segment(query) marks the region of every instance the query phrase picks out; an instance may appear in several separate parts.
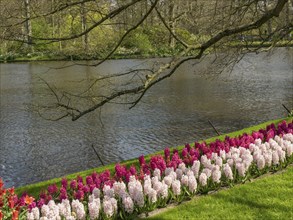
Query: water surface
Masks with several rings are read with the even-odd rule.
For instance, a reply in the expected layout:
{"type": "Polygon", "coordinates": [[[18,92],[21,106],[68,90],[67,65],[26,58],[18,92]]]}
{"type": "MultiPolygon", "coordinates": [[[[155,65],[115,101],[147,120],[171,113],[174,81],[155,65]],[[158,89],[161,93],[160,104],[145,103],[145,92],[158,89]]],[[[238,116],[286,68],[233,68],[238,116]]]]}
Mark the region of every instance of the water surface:
{"type": "Polygon", "coordinates": [[[279,49],[272,54],[248,54],[236,65],[231,73],[225,73],[214,79],[199,73],[204,69],[209,71],[210,66],[203,62],[196,64],[192,62],[183,65],[174,76],[159,84],[147,93],[140,104],[130,110],[125,105],[110,104],[102,108],[102,115],[98,110],[74,122],[69,119],[54,122],[45,120],[28,108],[33,103],[40,101],[50,102],[54,98],[46,93],[46,87],[39,78],[40,77],[59,87],[71,90],[86,88],[86,83],[80,83],[89,78],[112,72],[116,72],[135,66],[145,67],[152,65],[155,60],[123,60],[109,61],[96,68],[81,66],[47,71],[49,67],[61,67],[63,62],[18,63],[6,64],[0,64],[1,76],[0,173],[7,187],[12,186],[19,186],[40,181],[99,166],[101,165],[91,147],[92,143],[106,163],[110,163],[133,158],[160,150],[167,146],[174,146],[207,138],[216,134],[208,123],[210,119],[221,133],[225,133],[237,130],[269,120],[286,116],[286,112],[281,104],[285,104],[289,108],[293,108],[293,50],[279,49]]]}

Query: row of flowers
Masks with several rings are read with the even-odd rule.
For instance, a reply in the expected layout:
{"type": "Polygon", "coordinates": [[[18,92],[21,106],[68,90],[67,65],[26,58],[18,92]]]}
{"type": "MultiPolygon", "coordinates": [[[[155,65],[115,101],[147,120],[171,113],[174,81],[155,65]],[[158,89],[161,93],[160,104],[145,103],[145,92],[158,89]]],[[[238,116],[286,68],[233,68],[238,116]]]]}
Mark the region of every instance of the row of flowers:
{"type": "Polygon", "coordinates": [[[115,172],[112,176],[108,170],[101,173],[93,173],[84,179],[79,176],[75,179],[70,181],[64,178],[59,187],[55,184],[49,186],[46,190],[41,192],[37,201],[25,193],[18,199],[12,189],[6,190],[0,185],[0,219],[27,219],[31,220],[38,219],[113,219],[118,218],[125,219],[130,218],[144,212],[148,212],[158,208],[163,207],[172,202],[180,202],[193,196],[198,193],[206,193],[224,186],[231,186],[271,171],[276,171],[285,167],[293,161],[293,123],[287,123],[283,121],[277,127],[273,124],[251,134],[244,134],[236,138],[226,137],[224,141],[217,140],[209,144],[205,143],[195,143],[193,147],[187,143],[181,151],[174,149],[172,153],[169,148],[165,148],[164,155],[155,155],[147,162],[142,155],[139,159],[139,166],[132,165],[128,168],[116,163],[115,172]]]}

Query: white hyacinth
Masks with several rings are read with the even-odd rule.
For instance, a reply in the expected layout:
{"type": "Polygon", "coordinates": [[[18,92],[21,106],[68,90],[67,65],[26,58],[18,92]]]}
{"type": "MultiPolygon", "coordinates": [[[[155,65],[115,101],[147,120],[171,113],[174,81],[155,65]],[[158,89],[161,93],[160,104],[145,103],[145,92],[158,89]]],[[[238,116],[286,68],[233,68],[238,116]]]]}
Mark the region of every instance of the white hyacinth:
{"type": "Polygon", "coordinates": [[[217,157],[215,161],[215,164],[219,166],[220,167],[222,167],[223,163],[223,159],[221,157],[217,157]]]}
{"type": "Polygon", "coordinates": [[[211,163],[211,160],[206,157],[208,156],[204,155],[202,156],[201,157],[201,161],[200,159],[201,164],[205,167],[210,167],[211,163]]]}
{"type": "Polygon", "coordinates": [[[258,169],[262,170],[265,166],[265,159],[263,155],[259,155],[257,162],[257,165],[258,169]]]}
{"type": "Polygon", "coordinates": [[[272,157],[273,165],[278,165],[279,163],[279,156],[277,151],[273,151],[272,153],[272,157]]]}
{"type": "Polygon", "coordinates": [[[246,171],[245,167],[243,163],[238,163],[236,164],[236,168],[238,172],[238,173],[241,177],[245,177],[246,171]]]}
{"type": "Polygon", "coordinates": [[[72,211],[76,214],[77,218],[77,219],[82,220],[84,220],[86,216],[86,215],[83,203],[82,203],[78,200],[73,200],[72,203],[72,211]]]}
{"type": "Polygon", "coordinates": [[[93,201],[88,204],[89,215],[91,220],[97,219],[99,218],[99,214],[101,205],[100,202],[100,198],[96,198],[98,199],[93,199],[93,201]]]}
{"type": "Polygon", "coordinates": [[[104,196],[102,207],[103,205],[103,210],[106,215],[108,218],[113,216],[115,212],[115,208],[112,203],[111,198],[110,198],[106,196],[105,198],[104,196]]]}
{"type": "Polygon", "coordinates": [[[220,183],[221,176],[221,172],[218,166],[217,166],[213,169],[212,174],[212,178],[213,182],[218,183],[220,183]]]}
{"type": "Polygon", "coordinates": [[[160,189],[159,195],[164,199],[168,197],[168,187],[169,189],[168,185],[163,182],[161,186],[161,191],[160,189]]]}
{"type": "Polygon", "coordinates": [[[198,178],[199,174],[200,166],[200,161],[196,160],[193,162],[192,168],[191,166],[191,169],[193,172],[196,178],[198,178]]]}
{"type": "Polygon", "coordinates": [[[58,204],[60,215],[60,216],[65,218],[71,216],[71,210],[70,201],[66,199],[67,200],[62,200],[62,202],[58,204]]]}
{"type": "Polygon", "coordinates": [[[165,176],[167,176],[172,172],[174,172],[174,168],[172,167],[167,167],[165,170],[165,176]]]}
{"type": "Polygon", "coordinates": [[[175,180],[174,182],[173,180],[172,186],[172,190],[175,196],[176,195],[180,195],[181,193],[181,185],[179,180],[175,180]]]}
{"type": "Polygon", "coordinates": [[[36,207],[32,209],[31,212],[27,212],[27,220],[39,220],[40,218],[40,213],[38,208],[36,207]]]}
{"type": "Polygon", "coordinates": [[[114,196],[114,190],[115,189],[111,188],[112,187],[108,185],[104,185],[103,190],[104,197],[105,196],[109,196],[107,197],[113,198],[114,196]]]}
{"type": "Polygon", "coordinates": [[[92,194],[93,194],[95,198],[100,198],[100,189],[96,188],[94,188],[92,192],[92,194]]]}
{"type": "Polygon", "coordinates": [[[226,160],[226,154],[225,150],[220,150],[220,157],[224,160],[226,160]]]}
{"type": "Polygon", "coordinates": [[[116,195],[120,198],[124,197],[124,196],[126,193],[126,186],[124,182],[116,182],[118,181],[114,182],[113,187],[115,195],[116,195]]]}
{"type": "Polygon", "coordinates": [[[204,168],[202,171],[202,173],[205,173],[208,179],[209,177],[210,179],[212,172],[212,170],[208,168],[204,168]]]}
{"type": "Polygon", "coordinates": [[[157,191],[156,190],[152,188],[149,193],[148,196],[149,200],[153,203],[155,203],[157,200],[157,191]]]}
{"type": "Polygon", "coordinates": [[[157,180],[161,180],[161,171],[159,169],[155,168],[153,175],[159,179],[157,180]]]}
{"type": "Polygon", "coordinates": [[[171,187],[173,180],[172,176],[168,175],[170,176],[166,176],[163,178],[163,182],[169,187],[171,187]]]}
{"type": "Polygon", "coordinates": [[[130,214],[133,213],[134,208],[134,204],[133,201],[130,196],[126,196],[128,197],[123,198],[122,203],[124,208],[126,212],[130,214]]]}
{"type": "Polygon", "coordinates": [[[155,189],[158,194],[161,190],[162,184],[163,183],[159,181],[153,184],[153,189],[155,189]]]}
{"type": "Polygon", "coordinates": [[[187,170],[185,163],[181,162],[178,166],[178,168],[182,170],[183,173],[186,173],[186,168],[187,170]]]}
{"type": "Polygon", "coordinates": [[[183,172],[181,169],[177,168],[176,171],[177,178],[180,180],[182,178],[183,172]]]}
{"type": "Polygon", "coordinates": [[[188,179],[189,179],[187,175],[183,175],[181,179],[181,182],[182,186],[188,186],[188,179]]]}
{"type": "Polygon", "coordinates": [[[233,173],[231,167],[230,168],[229,164],[224,164],[223,169],[225,175],[228,180],[233,180],[233,173]]]}
{"type": "Polygon", "coordinates": [[[196,192],[197,186],[197,182],[195,176],[191,175],[188,177],[188,185],[189,191],[193,193],[196,192]]]}
{"type": "Polygon", "coordinates": [[[206,186],[207,184],[207,179],[208,179],[206,174],[202,172],[199,177],[199,182],[201,186],[206,186]]]}

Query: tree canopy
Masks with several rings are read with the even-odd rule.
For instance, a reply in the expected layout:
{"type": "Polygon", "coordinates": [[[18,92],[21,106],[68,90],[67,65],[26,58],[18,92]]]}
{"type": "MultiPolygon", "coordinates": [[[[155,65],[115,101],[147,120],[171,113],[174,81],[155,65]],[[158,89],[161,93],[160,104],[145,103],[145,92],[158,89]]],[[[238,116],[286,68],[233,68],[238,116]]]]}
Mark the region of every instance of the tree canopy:
{"type": "MultiPolygon", "coordinates": [[[[224,65],[229,65],[248,52],[271,48],[279,44],[286,45],[291,43],[293,26],[293,0],[167,0],[53,0],[49,1],[41,0],[1,0],[0,5],[0,42],[1,40],[0,55],[6,57],[15,54],[23,54],[28,55],[41,53],[46,54],[64,55],[73,59],[93,58],[96,60],[87,65],[96,66],[113,57],[129,55],[160,56],[171,56],[171,61],[154,67],[150,69],[132,69],[126,72],[114,73],[93,79],[88,89],[81,93],[74,94],[58,89],[44,81],[56,101],[39,109],[43,116],[49,109],[57,112],[52,120],[59,120],[66,117],[76,120],[112,101],[127,97],[125,104],[132,108],[140,101],[148,90],[175,74],[179,66],[190,60],[199,60],[209,54],[217,54],[216,56],[224,65]],[[106,90],[100,91],[93,89],[101,82],[112,81],[111,85],[106,90]]],[[[86,65],[80,62],[76,62],[72,65],[86,65]]]]}

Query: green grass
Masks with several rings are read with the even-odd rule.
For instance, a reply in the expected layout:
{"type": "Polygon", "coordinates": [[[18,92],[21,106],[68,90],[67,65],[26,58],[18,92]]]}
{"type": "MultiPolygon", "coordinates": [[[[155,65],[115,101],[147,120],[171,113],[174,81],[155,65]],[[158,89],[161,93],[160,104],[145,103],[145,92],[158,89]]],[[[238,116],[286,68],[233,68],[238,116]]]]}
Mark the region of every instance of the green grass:
{"type": "MultiPolygon", "coordinates": [[[[50,184],[56,183],[60,185],[61,178],[56,178],[50,180],[34,184],[21,187],[16,189],[16,193],[19,194],[26,192],[33,196],[37,197],[42,189],[46,189],[50,184]]],[[[292,121],[292,117],[290,118],[285,118],[273,120],[264,123],[251,127],[243,129],[239,131],[234,132],[227,134],[224,134],[220,136],[210,138],[206,140],[204,140],[208,143],[216,140],[217,139],[223,140],[224,139],[226,135],[229,135],[231,137],[235,137],[244,133],[244,132],[249,133],[253,132],[251,131],[256,131],[262,128],[264,128],[269,124],[273,123],[277,124],[283,120],[292,121]]],[[[77,175],[84,177],[90,174],[94,171],[99,172],[109,169],[112,173],[114,170],[115,163],[102,167],[100,167],[80,172],[69,175],[65,177],[70,180],[76,178],[77,175]]],[[[130,166],[131,164],[138,165],[138,161],[137,158],[134,159],[122,162],[120,163],[125,165],[130,166]]],[[[159,154],[163,154],[163,151],[160,151],[153,154],[145,156],[145,159],[148,160],[152,155],[159,154]]],[[[177,149],[181,149],[185,146],[178,146],[177,149]]]]}
{"type": "Polygon", "coordinates": [[[227,190],[221,190],[214,194],[202,196],[198,196],[187,202],[181,204],[173,208],[170,208],[158,214],[148,218],[149,220],[178,219],[224,219],[226,220],[235,219],[239,220],[244,219],[263,219],[267,220],[272,219],[293,219],[293,166],[291,165],[283,172],[278,173],[259,178],[252,182],[239,185],[227,190]]]}

